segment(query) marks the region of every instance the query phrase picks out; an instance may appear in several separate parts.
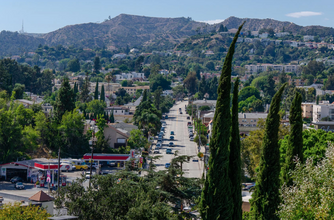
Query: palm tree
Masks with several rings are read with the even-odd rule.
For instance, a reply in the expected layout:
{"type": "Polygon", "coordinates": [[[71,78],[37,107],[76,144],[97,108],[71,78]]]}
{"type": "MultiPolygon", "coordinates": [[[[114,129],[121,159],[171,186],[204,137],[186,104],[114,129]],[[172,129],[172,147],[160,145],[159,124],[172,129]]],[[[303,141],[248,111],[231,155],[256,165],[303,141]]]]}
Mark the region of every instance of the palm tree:
{"type": "Polygon", "coordinates": [[[144,110],[144,111],[139,118],[138,122],[138,126],[140,129],[144,129],[144,132],[147,138],[148,138],[149,131],[150,132],[156,135],[159,130],[161,125],[160,118],[155,114],[146,110],[144,110]]]}
{"type": "Polygon", "coordinates": [[[109,84],[113,77],[111,73],[110,72],[106,74],[105,79],[108,83],[108,88],[109,94],[110,96],[110,88],[109,84]]]}

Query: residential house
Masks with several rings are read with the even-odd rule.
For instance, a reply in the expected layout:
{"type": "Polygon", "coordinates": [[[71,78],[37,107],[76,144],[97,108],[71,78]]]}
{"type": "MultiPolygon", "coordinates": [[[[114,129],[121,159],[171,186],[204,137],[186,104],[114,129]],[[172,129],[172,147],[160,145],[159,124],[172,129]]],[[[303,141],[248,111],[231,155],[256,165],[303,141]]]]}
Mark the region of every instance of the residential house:
{"type": "Polygon", "coordinates": [[[127,55],[124,53],[118,53],[120,54],[116,54],[112,56],[112,58],[117,59],[124,59],[127,55]]]}
{"type": "Polygon", "coordinates": [[[105,107],[105,112],[109,115],[111,115],[112,112],[114,115],[129,115],[129,107],[121,106],[111,106],[106,108],[105,107]]]}
{"type": "Polygon", "coordinates": [[[268,33],[263,33],[258,35],[260,36],[258,37],[263,38],[268,38],[268,33]]]}
{"type": "Polygon", "coordinates": [[[172,98],[173,94],[173,91],[171,90],[164,90],[162,95],[165,96],[171,96],[172,98]]]}
{"type": "Polygon", "coordinates": [[[268,113],[238,113],[239,128],[240,127],[256,127],[259,120],[260,119],[264,119],[264,121],[267,117],[268,113]]]}
{"type": "Polygon", "coordinates": [[[164,75],[165,75],[165,76],[169,74],[169,71],[165,69],[161,69],[163,70],[159,70],[159,74],[164,75]]]}
{"type": "Polygon", "coordinates": [[[117,123],[112,123],[108,124],[115,128],[118,129],[126,130],[129,135],[131,131],[135,129],[138,129],[138,126],[134,125],[131,123],[126,123],[122,121],[121,121],[117,123]]]}
{"type": "Polygon", "coordinates": [[[282,37],[286,36],[290,34],[289,32],[278,32],[280,33],[275,33],[275,36],[278,37],[282,37]]]}
{"type": "Polygon", "coordinates": [[[125,147],[127,143],[127,140],[130,136],[129,132],[128,132],[125,130],[118,128],[113,127],[111,124],[108,124],[106,128],[105,126],[104,133],[104,135],[109,144],[110,148],[114,148],[125,147]]]}
{"type": "Polygon", "coordinates": [[[314,40],[314,36],[309,35],[305,35],[304,37],[303,35],[303,39],[305,42],[313,40],[312,41],[314,40]]]}

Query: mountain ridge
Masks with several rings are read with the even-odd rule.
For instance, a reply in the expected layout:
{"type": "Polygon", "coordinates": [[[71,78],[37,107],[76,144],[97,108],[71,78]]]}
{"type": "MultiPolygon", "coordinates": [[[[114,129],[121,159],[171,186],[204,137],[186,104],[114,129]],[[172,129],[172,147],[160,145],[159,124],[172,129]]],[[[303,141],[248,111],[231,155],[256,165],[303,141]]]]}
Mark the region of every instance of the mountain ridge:
{"type": "Polygon", "coordinates": [[[181,17],[175,18],[152,17],[136,15],[121,14],[113,18],[100,23],[86,23],[70,25],[45,34],[14,34],[15,32],[0,32],[0,42],[4,45],[0,45],[0,55],[18,54],[24,51],[31,50],[39,45],[39,43],[54,46],[60,45],[67,46],[71,45],[86,48],[106,47],[111,46],[116,48],[154,45],[162,49],[171,48],[185,39],[196,34],[218,30],[221,24],[225,26],[229,29],[236,28],[244,21],[246,21],[243,30],[256,31],[266,28],[273,28],[275,32],[286,31],[302,34],[325,36],[330,35],[334,36],[334,29],[330,27],[316,26],[302,26],[286,21],[280,21],[268,18],[267,19],[249,18],[239,18],[232,16],[226,19],[220,23],[211,25],[204,22],[194,21],[190,18],[181,17]],[[32,42],[31,46],[28,41],[32,42]]]}

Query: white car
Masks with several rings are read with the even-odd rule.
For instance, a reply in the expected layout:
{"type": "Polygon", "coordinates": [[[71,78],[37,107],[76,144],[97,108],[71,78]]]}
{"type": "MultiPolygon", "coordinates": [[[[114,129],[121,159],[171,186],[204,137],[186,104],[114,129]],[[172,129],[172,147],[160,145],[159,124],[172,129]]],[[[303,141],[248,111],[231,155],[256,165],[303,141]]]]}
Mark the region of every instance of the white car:
{"type": "Polygon", "coordinates": [[[156,146],[156,148],[160,149],[162,145],[159,143],[157,143],[156,146]]]}
{"type": "Polygon", "coordinates": [[[190,137],[190,141],[194,141],[194,137],[190,137]]]}
{"type": "Polygon", "coordinates": [[[15,185],[16,190],[17,189],[21,189],[19,190],[24,189],[25,189],[25,187],[22,182],[17,182],[15,185]]]}
{"type": "MultiPolygon", "coordinates": [[[[86,176],[85,174],[86,179],[90,179],[90,172],[86,172],[86,176]]],[[[92,176],[96,175],[96,173],[94,172],[92,172],[92,176]]]]}

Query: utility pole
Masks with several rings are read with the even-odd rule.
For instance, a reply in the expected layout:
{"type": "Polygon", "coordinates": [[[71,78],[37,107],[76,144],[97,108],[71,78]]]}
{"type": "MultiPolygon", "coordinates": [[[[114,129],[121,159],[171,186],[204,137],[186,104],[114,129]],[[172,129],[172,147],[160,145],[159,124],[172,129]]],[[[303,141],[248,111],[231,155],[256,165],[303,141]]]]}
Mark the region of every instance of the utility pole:
{"type": "Polygon", "coordinates": [[[93,158],[94,144],[94,137],[95,135],[93,130],[92,143],[92,149],[91,154],[90,169],[90,174],[89,183],[89,187],[91,187],[91,183],[92,173],[92,168],[93,158]]]}
{"type": "Polygon", "coordinates": [[[60,148],[59,146],[58,155],[58,176],[57,181],[58,183],[57,184],[57,188],[58,196],[59,198],[60,188],[60,148]]]}

